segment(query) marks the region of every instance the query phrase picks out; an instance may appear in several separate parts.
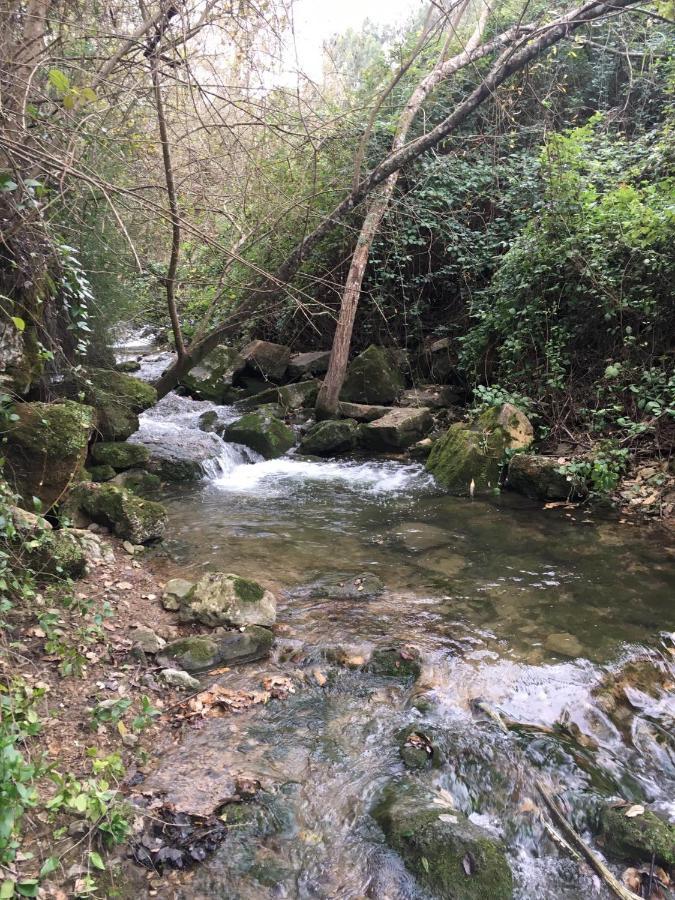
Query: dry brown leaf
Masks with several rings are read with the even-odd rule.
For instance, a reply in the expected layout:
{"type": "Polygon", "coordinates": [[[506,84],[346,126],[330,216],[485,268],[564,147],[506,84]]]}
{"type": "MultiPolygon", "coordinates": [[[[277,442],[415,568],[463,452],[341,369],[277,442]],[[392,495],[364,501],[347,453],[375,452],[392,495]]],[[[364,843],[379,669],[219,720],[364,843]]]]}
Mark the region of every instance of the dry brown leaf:
{"type": "Polygon", "coordinates": [[[645,810],[644,806],[638,804],[634,804],[627,809],[624,815],[628,818],[633,818],[644,814],[645,810]]]}
{"type": "Polygon", "coordinates": [[[295,693],[295,689],[292,680],[286,676],[273,675],[262,678],[262,686],[269,694],[271,698],[282,700],[287,698],[289,694],[295,693]]]}

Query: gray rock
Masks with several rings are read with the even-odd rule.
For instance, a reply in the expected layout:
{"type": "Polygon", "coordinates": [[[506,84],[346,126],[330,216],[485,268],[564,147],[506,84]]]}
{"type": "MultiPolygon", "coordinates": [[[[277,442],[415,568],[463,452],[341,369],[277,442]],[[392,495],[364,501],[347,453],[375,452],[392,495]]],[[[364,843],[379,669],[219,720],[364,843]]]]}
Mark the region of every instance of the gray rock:
{"type": "Polygon", "coordinates": [[[166,641],[158,635],[150,628],[146,626],[139,626],[133,630],[132,635],[135,645],[146,653],[154,654],[158,652],[166,645],[166,641]]]}
{"type": "Polygon", "coordinates": [[[384,589],[383,583],[377,576],[370,573],[362,573],[355,575],[334,575],[323,577],[300,591],[308,596],[330,600],[368,600],[380,595],[384,589]]]}
{"type": "Polygon", "coordinates": [[[388,406],[358,403],[353,403],[345,401],[341,401],[339,405],[340,414],[345,418],[356,420],[358,422],[370,422],[382,417],[391,411],[392,407],[388,406]]]}
{"type": "Polygon", "coordinates": [[[330,351],[311,351],[291,356],[288,366],[288,373],[290,377],[296,378],[308,375],[318,375],[323,374],[327,371],[330,357],[330,351]]]}
{"type": "Polygon", "coordinates": [[[294,444],[295,438],[293,431],[275,416],[261,410],[249,413],[226,427],[223,435],[227,441],[242,444],[256,451],[267,459],[272,459],[280,456],[287,452],[294,444]]]}
{"type": "Polygon", "coordinates": [[[183,689],[190,690],[195,690],[199,689],[200,685],[199,681],[190,675],[185,671],[172,668],[166,668],[160,672],[160,677],[166,684],[183,689]]]}
{"type": "Polygon", "coordinates": [[[208,354],[181,379],[183,386],[187,388],[191,395],[199,399],[210,400],[220,403],[225,402],[227,390],[232,386],[234,378],[244,370],[246,362],[234,348],[219,346],[208,354]]]}
{"type": "Polygon", "coordinates": [[[200,672],[222,665],[229,666],[243,664],[268,657],[275,637],[269,629],[257,626],[251,626],[243,629],[229,631],[219,630],[209,635],[193,635],[170,642],[164,647],[158,659],[160,665],[179,667],[189,672],[200,672]]]}
{"type": "Polygon", "coordinates": [[[187,596],[194,586],[194,583],[181,578],[175,578],[168,581],[165,586],[161,602],[164,609],[171,611],[178,611],[180,607],[182,600],[187,596]]]}
{"type": "Polygon", "coordinates": [[[252,374],[261,376],[277,383],[281,382],[287,370],[291,354],[290,350],[287,346],[260,340],[254,340],[244,347],[240,353],[246,364],[246,370],[252,374]]]}
{"type": "Polygon", "coordinates": [[[424,407],[432,409],[444,408],[459,401],[462,395],[459,390],[446,385],[420,385],[402,393],[399,402],[401,406],[410,407],[424,407]]]}
{"type": "Polygon", "coordinates": [[[313,426],[303,438],[299,446],[299,452],[306,455],[328,456],[351,451],[357,447],[359,441],[360,427],[354,420],[346,419],[322,421],[313,426]]]}
{"type": "Polygon", "coordinates": [[[341,393],[341,399],[350,402],[370,404],[390,404],[395,401],[404,388],[404,380],[399,368],[400,364],[395,352],[384,348],[371,345],[354,359],[349,365],[346,378],[341,393]]]}
{"type": "Polygon", "coordinates": [[[423,438],[431,429],[433,424],[430,412],[427,408],[393,408],[384,416],[362,426],[361,437],[364,446],[369,449],[383,451],[394,451],[406,448],[423,438]]]}
{"type": "Polygon", "coordinates": [[[272,626],[276,620],[276,600],[273,594],[254,581],[242,578],[235,574],[213,573],[204,576],[197,582],[189,593],[182,598],[179,613],[179,619],[184,622],[196,622],[213,627],[224,625],[244,626],[249,625],[272,626]]]}
{"type": "Polygon", "coordinates": [[[508,486],[513,490],[523,494],[531,499],[548,500],[556,500],[573,499],[586,493],[586,487],[580,479],[567,476],[559,471],[560,465],[557,459],[534,454],[516,454],[511,459],[508,471],[508,486]]]}

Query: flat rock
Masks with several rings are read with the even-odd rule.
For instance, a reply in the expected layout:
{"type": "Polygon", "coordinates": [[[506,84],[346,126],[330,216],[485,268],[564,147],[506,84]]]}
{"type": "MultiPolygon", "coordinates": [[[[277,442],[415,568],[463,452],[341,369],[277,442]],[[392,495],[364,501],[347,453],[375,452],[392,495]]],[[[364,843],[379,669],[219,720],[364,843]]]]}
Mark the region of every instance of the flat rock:
{"type": "Polygon", "coordinates": [[[461,394],[458,390],[446,385],[420,385],[420,386],[404,391],[399,398],[399,405],[407,407],[445,408],[456,402],[461,398],[461,394]]]}
{"type": "Polygon", "coordinates": [[[370,449],[383,451],[404,449],[415,443],[425,436],[431,429],[433,425],[430,410],[426,408],[415,408],[395,407],[381,417],[367,424],[362,427],[361,438],[364,446],[370,449]]]}
{"type": "Polygon", "coordinates": [[[380,418],[391,411],[392,407],[379,405],[356,403],[341,401],[339,405],[340,414],[345,418],[354,420],[358,422],[370,422],[380,418]]]}
{"type": "Polygon", "coordinates": [[[296,354],[291,357],[288,366],[288,373],[290,377],[296,378],[308,375],[318,375],[323,374],[327,371],[330,357],[330,351],[312,351],[296,354]]]}

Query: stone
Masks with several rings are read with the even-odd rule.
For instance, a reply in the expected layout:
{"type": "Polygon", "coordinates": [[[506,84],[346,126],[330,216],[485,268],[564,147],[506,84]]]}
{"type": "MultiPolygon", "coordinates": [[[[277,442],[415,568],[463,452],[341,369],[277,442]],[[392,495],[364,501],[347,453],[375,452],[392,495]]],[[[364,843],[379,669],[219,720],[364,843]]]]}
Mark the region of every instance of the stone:
{"type": "Polygon", "coordinates": [[[357,447],[359,442],[360,427],[353,419],[339,419],[320,422],[313,426],[302,439],[298,449],[300,453],[308,455],[327,456],[351,451],[357,447]]]}
{"type": "Polygon", "coordinates": [[[420,361],[422,369],[435,380],[441,383],[456,383],[460,381],[460,377],[458,373],[458,355],[452,340],[446,337],[432,342],[425,350],[420,361]]]}
{"type": "Polygon", "coordinates": [[[244,371],[246,362],[235,349],[222,346],[218,346],[204,357],[199,363],[182,376],[181,383],[193,397],[203,400],[209,400],[219,403],[224,403],[228,388],[232,387],[236,377],[244,371]]]}
{"type": "Polygon", "coordinates": [[[161,479],[157,474],[151,473],[143,469],[131,469],[124,472],[117,474],[111,479],[111,483],[127,489],[140,496],[145,497],[153,494],[161,485],[161,479]]]}
{"type": "Polygon", "coordinates": [[[94,428],[95,414],[91,407],[67,400],[59,403],[18,403],[15,407],[16,420],[10,423],[6,433],[4,476],[12,483],[25,502],[32,505],[34,497],[38,497],[45,512],[65,496],[70,486],[82,477],[88,444],[94,428]]]}
{"type": "Polygon", "coordinates": [[[355,575],[330,575],[315,581],[302,591],[308,596],[328,600],[358,600],[362,601],[372,599],[383,593],[384,587],[380,577],[368,572],[355,575]]]}
{"type": "Polygon", "coordinates": [[[636,816],[625,816],[631,805],[617,806],[606,805],[601,811],[600,824],[603,848],[612,856],[629,862],[650,864],[653,854],[656,864],[668,868],[675,865],[675,826],[666,822],[648,809],[636,816]]]}
{"type": "Polygon", "coordinates": [[[341,400],[358,403],[388,405],[395,401],[404,388],[404,381],[394,352],[371,344],[350,363],[340,397],[341,400]]]}
{"type": "Polygon", "coordinates": [[[182,601],[190,592],[194,586],[194,583],[182,578],[169,579],[165,585],[163,594],[161,599],[161,603],[164,609],[171,611],[178,611],[182,601]]]}
{"type": "Polygon", "coordinates": [[[53,388],[61,394],[72,399],[83,396],[84,402],[94,407],[96,411],[96,426],[102,441],[124,441],[139,428],[138,414],[153,406],[157,401],[157,393],[153,386],[132,376],[117,371],[90,367],[69,375],[53,388]]]}
{"type": "Polygon", "coordinates": [[[43,532],[35,541],[36,546],[22,545],[22,557],[25,564],[29,566],[39,576],[56,576],[77,579],[86,574],[88,569],[88,558],[87,553],[82,543],[78,538],[79,530],[65,528],[43,532]]]}
{"type": "Polygon", "coordinates": [[[275,417],[259,410],[245,415],[238,420],[228,425],[224,431],[224,438],[228,441],[245,445],[259,453],[268,460],[281,456],[293,446],[295,439],[293,431],[281,421],[275,417]]]}
{"type": "Polygon", "coordinates": [[[418,462],[426,462],[430,454],[433,444],[433,439],[429,437],[415,443],[408,449],[408,453],[411,460],[418,462]]]}
{"type": "Polygon", "coordinates": [[[545,644],[546,649],[558,655],[573,658],[581,656],[583,652],[583,647],[580,641],[573,635],[566,632],[548,634],[545,644]]]}
{"type": "Polygon", "coordinates": [[[163,649],[159,659],[160,665],[175,666],[190,672],[200,672],[220,666],[229,666],[243,664],[266,658],[270,655],[274,637],[270,629],[259,626],[251,626],[238,630],[219,630],[210,635],[194,635],[178,639],[167,644],[163,649]]]}
{"type": "Polygon", "coordinates": [[[401,857],[406,866],[424,887],[437,897],[455,900],[509,900],[513,897],[513,879],[502,842],[484,829],[473,823],[462,813],[450,807],[435,803],[437,795],[409,777],[389,785],[373,811],[373,816],[383,831],[387,842],[401,857]]]}
{"type": "Polygon", "coordinates": [[[102,482],[109,481],[115,478],[116,474],[115,469],[108,465],[91,465],[87,468],[86,472],[92,481],[97,482],[102,482]]]}
{"type": "Polygon", "coordinates": [[[289,361],[288,368],[288,375],[292,378],[300,378],[307,375],[320,375],[327,372],[330,358],[330,350],[324,351],[313,351],[292,355],[289,361]]]}
{"type": "Polygon", "coordinates": [[[118,362],[115,366],[116,371],[129,374],[133,374],[141,369],[141,361],[129,359],[118,362]]]}
{"type": "Polygon", "coordinates": [[[273,594],[254,581],[233,574],[209,573],[201,578],[187,595],[182,598],[178,618],[183,622],[196,622],[213,627],[224,625],[244,626],[251,625],[272,626],[276,620],[276,600],[273,594]]]}
{"type": "Polygon", "coordinates": [[[407,407],[423,407],[431,409],[445,408],[461,400],[461,392],[446,385],[420,385],[402,393],[399,399],[399,405],[407,407]]]}
{"type": "Polygon", "coordinates": [[[433,425],[430,411],[425,408],[394,408],[382,417],[362,426],[361,431],[361,439],[364,447],[371,450],[382,451],[394,451],[404,449],[423,438],[431,429],[433,425]]]}
{"type": "Polygon", "coordinates": [[[200,685],[199,681],[190,675],[185,671],[173,668],[166,668],[160,672],[160,678],[168,685],[182,689],[195,691],[199,689],[200,685]]]}
{"type": "Polygon", "coordinates": [[[241,350],[241,356],[246,364],[246,370],[251,374],[278,383],[282,381],[287,370],[291,355],[290,347],[283,345],[261,340],[253,340],[241,350]]]}
{"type": "Polygon", "coordinates": [[[426,467],[441,485],[453,493],[466,495],[474,491],[478,493],[498,488],[500,473],[506,450],[526,448],[533,440],[533,428],[526,416],[509,403],[499,408],[492,408],[485,411],[472,423],[455,423],[440,437],[435,441],[427,460],[426,467]]]}
{"type": "Polygon", "coordinates": [[[124,488],[108,483],[103,484],[83,483],[73,489],[63,510],[65,515],[84,520],[82,524],[93,522],[110,528],[119,538],[128,540],[135,544],[142,544],[161,539],[167,525],[167,514],[165,508],[159,503],[142,499],[124,488]]]}
{"type": "Polygon", "coordinates": [[[417,679],[421,673],[421,657],[417,648],[407,645],[396,647],[382,648],[374,650],[368,665],[368,670],[373,674],[388,677],[395,677],[405,679],[417,679]]]}
{"type": "Polygon", "coordinates": [[[319,382],[315,380],[308,380],[283,386],[278,389],[278,400],[280,405],[286,410],[295,410],[314,407],[317,398],[319,386],[319,382]]]}
{"type": "Polygon", "coordinates": [[[345,418],[350,418],[360,422],[371,422],[383,416],[391,411],[392,407],[368,404],[354,403],[340,401],[339,406],[340,414],[345,418]]]}
{"type": "Polygon", "coordinates": [[[401,758],[406,768],[413,770],[427,770],[439,767],[443,761],[443,755],[440,748],[435,741],[432,728],[412,725],[396,733],[396,737],[401,758]]]}
{"type": "Polygon", "coordinates": [[[162,637],[158,635],[150,628],[146,626],[137,626],[132,633],[132,637],[135,645],[146,653],[154,654],[165,648],[166,642],[162,637]]]}
{"type": "Polygon", "coordinates": [[[52,524],[45,518],[37,514],[16,506],[10,506],[10,510],[12,518],[12,523],[15,529],[22,537],[38,535],[45,531],[49,531],[53,530],[52,524]]]}
{"type": "Polygon", "coordinates": [[[566,475],[560,472],[560,463],[555,458],[532,454],[519,453],[513,456],[510,462],[508,472],[508,487],[534,500],[557,500],[574,499],[585,494],[587,490],[581,479],[566,475]]]}
{"type": "Polygon", "coordinates": [[[218,414],[215,410],[209,410],[200,415],[198,422],[200,430],[208,433],[216,431],[220,422],[218,414]]]}
{"type": "Polygon", "coordinates": [[[112,467],[117,471],[122,471],[141,466],[149,461],[150,455],[148,448],[140,444],[121,442],[103,442],[92,445],[91,456],[95,463],[112,467]]]}

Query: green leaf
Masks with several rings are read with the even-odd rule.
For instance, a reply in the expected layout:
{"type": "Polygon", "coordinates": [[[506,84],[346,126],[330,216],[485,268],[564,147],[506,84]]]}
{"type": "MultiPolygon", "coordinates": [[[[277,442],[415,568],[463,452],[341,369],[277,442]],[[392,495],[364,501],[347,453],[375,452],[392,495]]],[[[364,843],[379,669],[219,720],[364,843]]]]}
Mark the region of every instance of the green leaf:
{"type": "Polygon", "coordinates": [[[15,882],[12,880],[4,880],[0,885],[0,900],[10,900],[15,894],[15,882]]]}
{"type": "Polygon", "coordinates": [[[59,867],[59,858],[52,856],[46,859],[42,866],[40,870],[39,877],[40,879],[44,878],[59,867]]]}
{"type": "Polygon", "coordinates": [[[19,332],[24,332],[26,325],[25,320],[20,317],[16,316],[11,316],[11,320],[19,332]]]}
{"type": "Polygon", "coordinates": [[[92,851],[89,854],[89,860],[92,866],[97,869],[101,871],[105,871],[106,867],[104,862],[102,858],[98,852],[92,851]]]}
{"type": "Polygon", "coordinates": [[[48,76],[48,80],[50,84],[55,90],[61,94],[65,94],[70,88],[70,82],[68,76],[60,70],[54,68],[49,70],[48,76]]]}
{"type": "Polygon", "coordinates": [[[17,884],[16,888],[20,896],[29,897],[38,897],[39,884],[37,879],[27,879],[17,884]]]}

